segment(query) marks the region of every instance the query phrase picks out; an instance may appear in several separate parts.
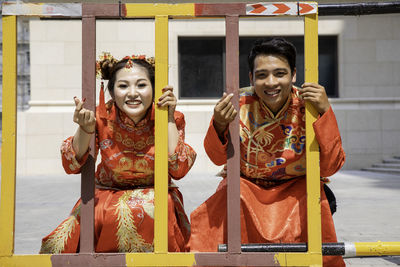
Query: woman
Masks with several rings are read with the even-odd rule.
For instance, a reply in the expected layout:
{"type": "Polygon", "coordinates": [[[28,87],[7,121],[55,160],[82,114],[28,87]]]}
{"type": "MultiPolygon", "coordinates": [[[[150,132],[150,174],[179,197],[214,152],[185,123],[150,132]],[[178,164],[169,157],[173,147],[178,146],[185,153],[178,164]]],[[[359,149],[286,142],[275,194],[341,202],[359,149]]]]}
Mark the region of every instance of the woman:
{"type": "MultiPolygon", "coordinates": [[[[292,44],[282,39],[273,39],[269,41],[259,40],[253,47],[249,56],[249,75],[252,87],[240,93],[240,146],[241,234],[241,243],[290,243],[307,242],[305,139],[305,115],[304,100],[309,101],[321,115],[313,125],[320,148],[320,159],[321,177],[331,176],[343,166],[345,157],[341,144],[340,135],[334,114],[327,98],[324,87],[318,84],[304,83],[300,89],[293,86],[296,79],[296,50],[292,44]]],[[[225,178],[219,185],[217,192],[191,214],[191,227],[190,250],[195,251],[217,251],[218,244],[227,243],[226,228],[226,183],[225,178]]],[[[210,159],[218,166],[226,163],[228,126],[238,113],[230,101],[233,95],[224,94],[214,109],[214,114],[204,141],[205,149],[210,159]]],[[[331,213],[321,179],[322,242],[337,242],[331,213]]],[[[341,257],[323,256],[324,266],[343,266],[344,262],[341,257]]]]}
{"type": "MultiPolygon", "coordinates": [[[[100,103],[95,116],[93,112],[84,108],[85,99],[73,98],[76,104],[73,120],[79,126],[74,136],[67,139],[63,142],[61,149],[63,167],[68,174],[79,174],[88,156],[90,139],[95,135],[96,141],[96,156],[100,149],[101,161],[96,170],[95,209],[95,252],[153,252],[154,224],[154,67],[154,59],[141,56],[126,57],[119,61],[115,60],[110,54],[104,54],[97,65],[98,75],[109,81],[107,86],[112,99],[105,105],[103,89],[100,93],[100,103]]],[[[168,107],[168,172],[170,181],[168,203],[168,251],[184,251],[190,232],[188,220],[183,208],[183,198],[177,187],[171,182],[171,178],[178,179],[184,177],[192,166],[196,157],[195,151],[184,142],[184,131],[185,123],[183,114],[175,110],[176,100],[171,87],[167,86],[157,101],[158,107],[168,107]]],[[[78,253],[80,229],[80,199],[68,217],[51,233],[42,240],[41,253],[78,253]]]]}

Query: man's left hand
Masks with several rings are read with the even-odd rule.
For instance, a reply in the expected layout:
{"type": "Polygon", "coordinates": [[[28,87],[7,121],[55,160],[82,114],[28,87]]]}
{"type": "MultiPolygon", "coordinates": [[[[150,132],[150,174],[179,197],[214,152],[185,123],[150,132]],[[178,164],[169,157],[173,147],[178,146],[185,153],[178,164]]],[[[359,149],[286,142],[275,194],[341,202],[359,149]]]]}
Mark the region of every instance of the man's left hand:
{"type": "Polygon", "coordinates": [[[330,104],[324,87],[318,84],[314,83],[304,83],[299,90],[300,97],[305,100],[311,102],[312,104],[321,115],[328,111],[330,107],[330,104]]]}

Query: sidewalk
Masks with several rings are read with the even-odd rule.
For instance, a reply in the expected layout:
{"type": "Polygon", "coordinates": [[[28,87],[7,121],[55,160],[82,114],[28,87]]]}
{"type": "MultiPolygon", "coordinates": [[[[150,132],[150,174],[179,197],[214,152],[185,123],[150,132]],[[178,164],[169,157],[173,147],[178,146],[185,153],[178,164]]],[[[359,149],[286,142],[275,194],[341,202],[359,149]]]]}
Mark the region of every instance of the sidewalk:
{"type": "MultiPolygon", "coordinates": [[[[400,177],[398,176],[356,171],[342,171],[332,177],[330,186],[336,195],[338,203],[338,210],[334,217],[339,241],[357,242],[374,241],[400,241],[400,177]]],[[[80,196],[80,176],[74,175],[52,177],[17,177],[15,254],[36,254],[40,248],[41,238],[49,233],[63,220],[67,217],[71,209],[80,196]]],[[[210,176],[204,181],[205,175],[191,174],[181,181],[177,182],[185,198],[185,207],[188,214],[214,192],[220,178],[210,176]]],[[[400,256],[394,257],[377,257],[353,258],[345,260],[348,266],[375,266],[400,265],[400,256]]]]}

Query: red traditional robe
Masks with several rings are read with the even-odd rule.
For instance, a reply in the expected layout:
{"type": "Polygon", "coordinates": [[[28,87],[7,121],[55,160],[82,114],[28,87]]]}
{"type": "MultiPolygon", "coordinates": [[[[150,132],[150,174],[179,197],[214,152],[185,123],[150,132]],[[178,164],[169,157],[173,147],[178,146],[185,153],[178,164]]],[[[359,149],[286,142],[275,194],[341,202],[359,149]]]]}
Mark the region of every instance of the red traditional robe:
{"type": "MultiPolygon", "coordinates": [[[[96,121],[96,155],[100,151],[101,161],[97,168],[95,177],[96,181],[95,202],[95,252],[148,252],[153,251],[154,225],[154,107],[150,109],[145,118],[136,124],[124,113],[119,110],[116,106],[109,102],[104,117],[97,108],[96,121]]],[[[178,143],[174,154],[168,156],[168,172],[170,182],[168,200],[168,251],[184,251],[190,234],[190,226],[184,210],[182,196],[177,187],[171,182],[171,178],[178,179],[184,177],[192,166],[196,157],[195,151],[184,142],[184,134],[185,122],[183,114],[175,111],[175,120],[179,135],[178,143]]],[[[51,233],[42,240],[41,253],[74,253],[78,251],[80,228],[80,199],[73,209],[69,217],[65,220],[51,233]]],[[[81,168],[88,157],[88,151],[80,161],[76,159],[72,144],[72,136],[63,142],[61,149],[63,167],[68,174],[77,174],[81,172],[81,168]]]]}
{"type": "MultiPolygon", "coordinates": [[[[306,188],[305,137],[305,110],[304,103],[299,97],[297,89],[293,88],[288,100],[278,114],[274,115],[252,89],[248,89],[240,94],[240,166],[241,176],[240,180],[241,200],[241,243],[284,243],[307,242],[306,188]]],[[[226,180],[224,179],[220,184],[215,194],[208,199],[191,214],[191,236],[189,244],[191,251],[217,251],[218,244],[227,243],[226,219],[226,180]]],[[[321,177],[327,177],[332,175],[340,169],[344,163],[345,156],[341,143],[341,139],[334,113],[330,108],[326,113],[319,117],[313,125],[317,140],[320,146],[320,161],[321,177]]],[[[225,140],[220,140],[211,121],[204,143],[205,149],[210,159],[217,165],[222,165],[226,163],[227,155],[227,141],[225,132],[225,140]]],[[[321,183],[322,242],[337,242],[333,221],[328,202],[323,189],[323,182],[321,183]]],[[[338,256],[324,256],[324,266],[345,266],[342,258],[338,256]]]]}

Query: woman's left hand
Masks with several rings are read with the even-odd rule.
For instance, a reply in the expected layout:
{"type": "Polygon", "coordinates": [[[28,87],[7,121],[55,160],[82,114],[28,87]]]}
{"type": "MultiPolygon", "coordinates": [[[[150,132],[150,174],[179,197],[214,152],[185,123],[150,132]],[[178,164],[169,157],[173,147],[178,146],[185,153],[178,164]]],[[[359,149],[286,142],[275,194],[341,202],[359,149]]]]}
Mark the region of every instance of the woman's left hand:
{"type": "Polygon", "coordinates": [[[168,106],[168,112],[169,118],[174,118],[174,114],[177,102],[177,100],[174,94],[173,93],[173,87],[169,85],[162,89],[162,91],[163,93],[160,98],[159,98],[157,103],[158,107],[164,107],[168,106]]]}
{"type": "Polygon", "coordinates": [[[304,83],[299,90],[300,96],[303,99],[311,102],[312,104],[321,115],[328,111],[330,107],[330,104],[324,87],[318,84],[314,83],[304,83]]]}

